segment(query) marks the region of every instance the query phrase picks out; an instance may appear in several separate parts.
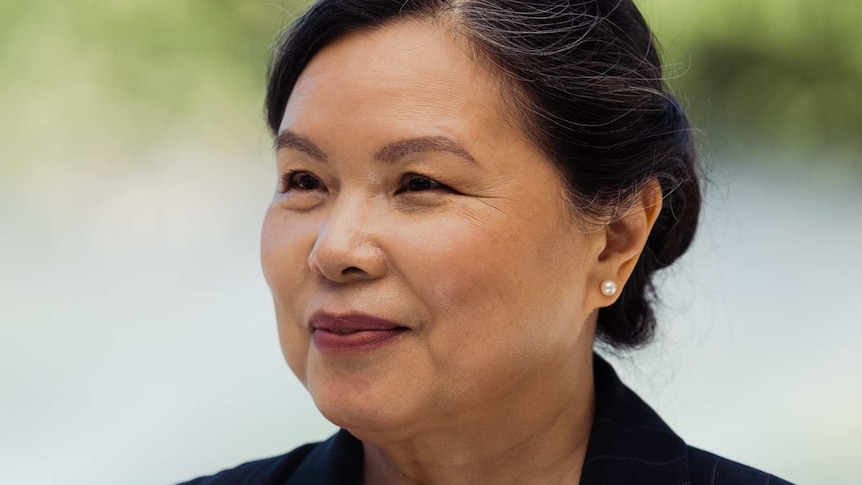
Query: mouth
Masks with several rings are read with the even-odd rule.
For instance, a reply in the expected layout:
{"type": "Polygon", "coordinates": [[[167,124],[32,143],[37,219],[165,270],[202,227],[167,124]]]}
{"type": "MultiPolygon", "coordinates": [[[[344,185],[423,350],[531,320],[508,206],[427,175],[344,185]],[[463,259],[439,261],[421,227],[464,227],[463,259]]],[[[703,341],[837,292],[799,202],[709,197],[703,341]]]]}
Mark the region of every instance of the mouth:
{"type": "Polygon", "coordinates": [[[320,312],[316,312],[309,321],[309,326],[312,332],[312,340],[317,349],[325,353],[351,351],[369,351],[394,342],[405,332],[410,329],[399,323],[364,314],[356,313],[337,315],[320,312]]]}

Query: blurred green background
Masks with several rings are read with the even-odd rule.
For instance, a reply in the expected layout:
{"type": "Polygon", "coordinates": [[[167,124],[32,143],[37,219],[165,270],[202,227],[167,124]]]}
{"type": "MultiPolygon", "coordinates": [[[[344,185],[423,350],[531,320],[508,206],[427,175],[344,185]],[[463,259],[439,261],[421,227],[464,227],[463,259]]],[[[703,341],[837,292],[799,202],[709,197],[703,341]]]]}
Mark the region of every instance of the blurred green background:
{"type": "MultiPolygon", "coordinates": [[[[302,4],[279,0],[1,0],[0,11],[0,340],[0,483],[169,483],[284,451],[332,432],[282,361],[275,337],[270,297],[258,267],[259,225],[276,180],[262,108],[268,50],[278,31],[302,11],[302,4]]],[[[666,54],[668,77],[695,122],[711,180],[703,223],[694,247],[659,285],[668,304],[661,308],[662,335],[649,350],[615,361],[624,377],[690,443],[769,470],[799,483],[858,484],[862,398],[858,381],[862,362],[862,216],[862,2],[798,0],[643,0],[639,2],[666,54]]]]}
{"type": "MultiPolygon", "coordinates": [[[[155,138],[174,137],[179,127],[188,135],[211,137],[233,132],[236,125],[257,124],[268,48],[277,30],[302,8],[299,3],[228,0],[86,0],[58,1],[4,0],[0,6],[0,91],[2,132],[13,135],[4,145],[3,167],[23,163],[26,158],[14,155],[44,143],[84,151],[95,146],[147,146],[155,138]]],[[[739,0],[684,2],[677,0],[640,1],[667,55],[667,74],[697,123],[716,144],[728,140],[758,149],[820,153],[827,150],[829,160],[858,165],[862,142],[862,28],[862,3],[849,1],[823,3],[810,0],[739,0]]],[[[813,157],[807,163],[820,163],[820,157],[813,157]]]]}

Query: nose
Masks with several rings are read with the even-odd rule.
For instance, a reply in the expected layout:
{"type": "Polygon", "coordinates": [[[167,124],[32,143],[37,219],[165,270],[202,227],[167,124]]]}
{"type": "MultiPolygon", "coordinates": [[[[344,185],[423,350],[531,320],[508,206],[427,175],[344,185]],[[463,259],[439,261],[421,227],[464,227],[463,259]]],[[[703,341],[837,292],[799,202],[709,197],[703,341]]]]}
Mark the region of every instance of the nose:
{"type": "Polygon", "coordinates": [[[387,260],[378,240],[371,233],[369,223],[374,218],[366,202],[342,200],[333,205],[317,236],[315,243],[308,257],[308,264],[312,271],[335,283],[347,283],[371,280],[382,277],[387,271],[387,260]]]}

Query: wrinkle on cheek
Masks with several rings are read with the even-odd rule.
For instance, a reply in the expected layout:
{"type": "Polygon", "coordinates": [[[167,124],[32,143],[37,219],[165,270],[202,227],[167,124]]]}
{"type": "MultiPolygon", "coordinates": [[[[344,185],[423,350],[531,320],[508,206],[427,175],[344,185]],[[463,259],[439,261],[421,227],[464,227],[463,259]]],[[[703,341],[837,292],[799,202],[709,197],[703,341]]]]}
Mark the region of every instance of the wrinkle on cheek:
{"type": "MultiPolygon", "coordinates": [[[[488,176],[480,188],[470,195],[472,199],[483,205],[482,209],[489,208],[495,211],[513,227],[518,228],[527,228],[536,226],[538,222],[547,220],[550,215],[565,212],[559,209],[565,205],[565,198],[560,195],[558,191],[553,190],[540,182],[536,184],[525,184],[525,181],[536,180],[535,174],[529,173],[499,175],[488,176]]],[[[562,221],[555,221],[553,226],[562,221]]]]}
{"type": "Polygon", "coordinates": [[[498,204],[494,204],[493,201],[480,199],[480,202],[492,208],[497,214],[488,215],[487,211],[475,211],[462,209],[455,212],[452,217],[459,221],[458,225],[464,228],[461,233],[470,235],[469,239],[471,243],[491,244],[495,244],[502,239],[506,238],[507,234],[500,231],[498,219],[503,219],[507,217],[505,210],[498,204]]]}

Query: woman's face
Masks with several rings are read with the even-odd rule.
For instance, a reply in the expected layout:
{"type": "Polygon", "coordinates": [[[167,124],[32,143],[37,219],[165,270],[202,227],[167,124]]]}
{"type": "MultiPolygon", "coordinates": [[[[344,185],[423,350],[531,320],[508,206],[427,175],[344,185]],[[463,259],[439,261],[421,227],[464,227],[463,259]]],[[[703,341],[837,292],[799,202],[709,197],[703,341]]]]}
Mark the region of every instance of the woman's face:
{"type": "Polygon", "coordinates": [[[406,434],[454,424],[474,413],[490,413],[532,390],[540,392],[571,386],[568,367],[593,345],[594,295],[602,278],[594,267],[602,247],[598,237],[580,225],[565,202],[565,187],[550,161],[535,148],[512,120],[496,79],[468,56],[469,48],[443,26],[403,21],[381,29],[345,35],[315,56],[296,83],[281,123],[277,159],[280,185],[265,218],[262,237],[262,266],[274,298],[280,341],[286,360],[327,418],[350,431],[397,429],[406,434]]]}

